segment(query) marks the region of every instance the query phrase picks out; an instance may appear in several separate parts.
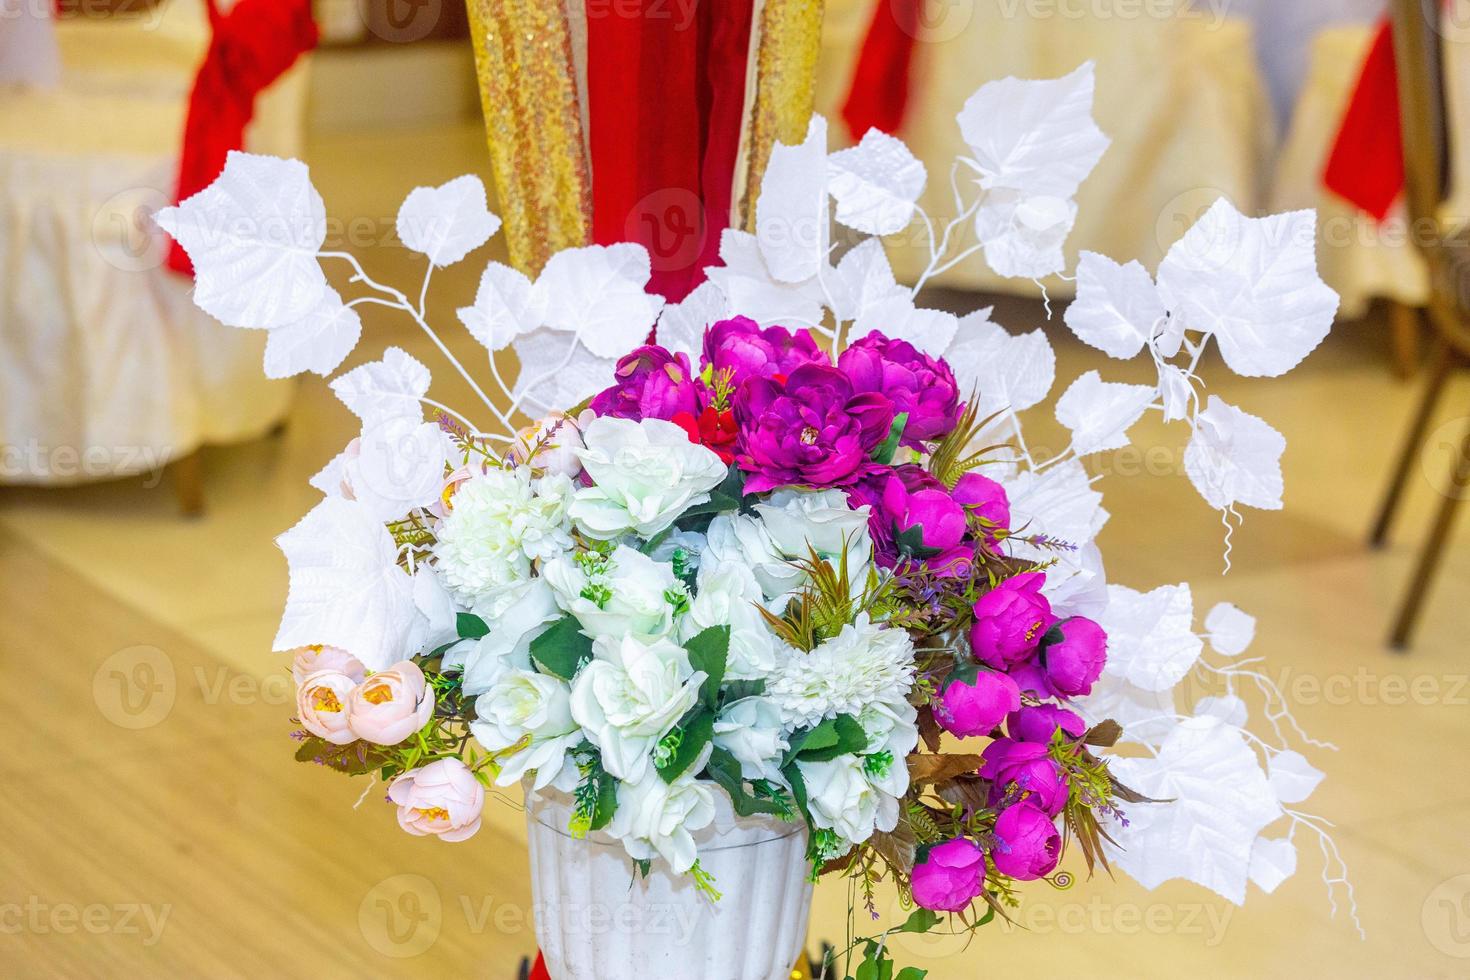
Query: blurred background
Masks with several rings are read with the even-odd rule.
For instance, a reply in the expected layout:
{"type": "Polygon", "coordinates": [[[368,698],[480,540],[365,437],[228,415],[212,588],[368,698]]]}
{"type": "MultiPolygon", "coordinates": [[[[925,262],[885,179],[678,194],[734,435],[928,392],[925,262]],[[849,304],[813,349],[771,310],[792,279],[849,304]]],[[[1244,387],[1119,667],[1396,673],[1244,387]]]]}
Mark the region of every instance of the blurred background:
{"type": "MultiPolygon", "coordinates": [[[[379,282],[416,282],[421,266],[397,241],[393,219],[407,191],[473,172],[495,189],[469,15],[460,0],[241,0],[0,0],[0,650],[5,834],[0,835],[0,973],[9,976],[511,976],[535,947],[519,800],[487,808],[486,830],[465,846],[404,836],[375,797],[356,809],[361,785],[291,762],[292,689],[284,660],[269,652],[285,593],[285,565],[272,541],[319,498],[306,481],[356,433],[356,423],[320,380],[266,381],[263,332],[227,330],[196,309],[148,214],[172,201],[202,147],[226,142],[306,161],[329,214],[327,249],[352,252],[379,282]]],[[[1112,580],[1144,589],[1188,578],[1202,608],[1227,599],[1258,616],[1264,665],[1309,733],[1339,748],[1314,760],[1328,775],[1313,808],[1334,820],[1368,938],[1329,905],[1314,853],[1273,896],[1254,894],[1242,909],[1193,886],[1144,889],[1100,876],[1060,891],[1036,882],[1014,924],[993,923],[961,950],[932,937],[909,938],[904,954],[939,980],[1007,970],[1099,976],[1297,976],[1306,964],[1334,976],[1470,977],[1470,784],[1461,740],[1470,735],[1470,549],[1455,507],[1470,491],[1464,220],[1470,213],[1470,2],[1462,0],[827,0],[816,51],[814,101],[843,141],[847,119],[881,119],[930,165],[925,207],[949,215],[948,164],[962,148],[954,115],[979,84],[1007,76],[1058,77],[1089,58],[1097,63],[1096,120],[1114,142],[1079,195],[1080,217],[1067,245],[1151,267],[1219,195],[1249,214],[1317,208],[1320,274],[1343,297],[1338,324],[1324,345],[1290,376],[1264,384],[1215,369],[1216,394],[1269,419],[1287,436],[1285,510],[1250,513],[1222,578],[1219,522],[1183,481],[1182,437],[1150,419],[1134,428],[1134,446],[1088,460],[1105,478],[1112,521],[1100,536],[1112,580]]],[[[1044,327],[1067,378],[1098,362],[1059,322],[1069,283],[1049,279],[1050,320],[1037,283],[996,278],[977,256],[941,275],[920,303],[967,311],[986,304],[1012,333],[1044,327]]],[[[394,343],[435,368],[437,399],[453,405],[467,397],[411,322],[367,306],[357,364],[394,343]]],[[[484,259],[505,257],[501,239],[435,279],[429,318],[446,323],[472,299],[484,259]]],[[[844,935],[846,890],[819,887],[811,945],[844,935]]],[[[912,281],[928,258],[913,228],[887,241],[896,272],[912,281]]],[[[585,15],[625,16],[643,0],[584,0],[585,15]]],[[[444,331],[466,361],[484,353],[454,325],[444,331]]],[[[1027,419],[1037,438],[1061,438],[1043,409],[1027,419]]],[[[654,4],[677,22],[697,0],[654,4]]],[[[1151,380],[1115,364],[1109,380],[1151,380]]]]}

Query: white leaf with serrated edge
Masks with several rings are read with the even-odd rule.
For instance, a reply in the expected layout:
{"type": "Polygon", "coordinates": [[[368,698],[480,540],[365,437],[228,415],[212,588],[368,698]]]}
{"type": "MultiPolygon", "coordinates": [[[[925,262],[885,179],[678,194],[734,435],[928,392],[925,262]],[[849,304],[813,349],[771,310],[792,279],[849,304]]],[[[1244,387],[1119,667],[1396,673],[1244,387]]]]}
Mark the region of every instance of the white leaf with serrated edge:
{"type": "Polygon", "coordinates": [[[1256,840],[1252,849],[1249,864],[1249,879],[1267,894],[1272,893],[1282,883],[1295,874],[1297,867],[1297,852],[1294,844],[1288,839],[1270,839],[1262,837],[1256,840]]]}
{"type": "Polygon", "coordinates": [[[1212,607],[1204,622],[1207,638],[1213,650],[1225,656],[1236,656],[1244,652],[1255,638],[1256,619],[1232,604],[1223,602],[1212,607]]]}
{"type": "Polygon", "coordinates": [[[1195,416],[1193,434],[1186,448],[1184,459],[1187,475],[1205,500],[1215,509],[1223,509],[1237,503],[1264,509],[1281,509],[1284,483],[1279,461],[1286,445],[1285,438],[1266,422],[1223,401],[1217,396],[1211,396],[1206,409],[1195,416]]]}
{"type": "Polygon", "coordinates": [[[565,411],[612,385],[617,359],[600,357],[590,351],[571,333],[543,328],[520,337],[512,344],[522,368],[512,388],[513,403],[534,417],[565,411]]]}
{"type": "Polygon", "coordinates": [[[997,275],[1010,278],[1038,279],[1065,271],[1064,244],[1076,221],[1077,205],[1071,199],[1038,195],[1026,195],[1003,187],[988,193],[976,213],[975,226],[977,240],[983,243],[986,262],[997,275]]]}
{"type": "Polygon", "coordinates": [[[666,305],[661,313],[656,330],[656,342],[672,352],[688,354],[693,362],[698,362],[702,353],[704,334],[711,325],[731,316],[730,307],[722,289],[715,282],[705,281],[695,288],[679,303],[666,305]]]}
{"type": "Polygon", "coordinates": [[[1269,783],[1282,804],[1295,804],[1305,801],[1322,781],[1324,774],[1313,766],[1298,752],[1289,750],[1276,753],[1268,759],[1269,783]]]}
{"type": "Polygon", "coordinates": [[[1156,325],[1166,314],[1153,281],[1146,269],[1135,260],[1121,265],[1098,253],[1081,251],[1076,270],[1076,298],[1065,310],[1064,321],[1078,338],[1114,358],[1127,359],[1136,356],[1154,333],[1156,325]]]}
{"type": "Polygon", "coordinates": [[[1140,689],[1157,691],[1173,688],[1191,671],[1202,653],[1203,643],[1192,630],[1193,614],[1192,596],[1188,584],[1163,586],[1145,594],[1117,584],[1109,586],[1109,604],[1099,621],[1108,636],[1108,657],[1104,667],[1105,673],[1123,678],[1140,689]]]}
{"type": "Polygon", "coordinates": [[[886,299],[875,302],[857,319],[849,336],[851,340],[858,340],[876,329],[889,339],[906,341],[923,352],[935,357],[941,357],[950,347],[958,331],[958,317],[943,311],[915,308],[907,290],[886,299]]]}
{"type": "Polygon", "coordinates": [[[274,328],[268,332],[264,360],[264,373],[271,378],[286,378],[308,371],[325,376],[336,370],[356,345],[361,335],[361,319],[355,310],[345,305],[336,291],[329,287],[323,289],[317,308],[300,320],[274,328]]]}
{"type": "Polygon", "coordinates": [[[1182,420],[1188,417],[1193,398],[1193,389],[1187,375],[1181,368],[1165,363],[1159,363],[1159,384],[1158,388],[1165,422],[1182,420]]]}
{"type": "Polygon", "coordinates": [[[508,346],[519,336],[541,326],[543,314],[540,304],[543,296],[534,290],[531,281],[519,271],[497,262],[490,262],[483,271],[473,305],[459,308],[456,314],[472,336],[493,353],[508,346]]]}
{"type": "Polygon", "coordinates": [[[967,318],[958,322],[955,339],[948,348],[946,359],[955,373],[963,393],[978,390],[980,419],[1000,410],[1022,411],[1039,403],[1046,397],[1055,380],[1055,353],[1041,328],[1015,337],[987,319],[976,321],[967,318]]]}
{"type": "Polygon", "coordinates": [[[194,303],[228,326],[269,329],[302,320],[315,310],[327,285],[317,257],[327,234],[324,202],[311,184],[307,166],[299,161],[230,151],[222,172],[209,186],[174,207],[162,209],[154,215],[156,223],[175,238],[189,256],[195,270],[194,303]]]}
{"type": "Polygon", "coordinates": [[[900,231],[909,224],[915,212],[915,204],[923,190],[926,180],[926,169],[901,140],[875,129],[869,129],[856,146],[833,153],[828,158],[828,189],[837,204],[834,218],[846,226],[870,235],[886,235],[900,231]]]}
{"type": "Polygon", "coordinates": [[[1119,677],[1105,674],[1094,683],[1090,693],[1073,701],[1073,706],[1091,726],[1110,719],[1122,726],[1120,741],[1156,746],[1162,743],[1177,724],[1174,690],[1148,691],[1138,688],[1119,677]]]}
{"type": "Polygon", "coordinates": [[[783,283],[800,283],[813,278],[825,263],[828,232],[826,173],[827,123],[821,115],[812,114],[804,141],[794,147],[778,142],[772,147],[756,208],[756,236],[764,262],[772,278],[783,283]]]}
{"type": "Polygon", "coordinates": [[[1072,432],[1072,447],[1078,456],[1120,448],[1129,444],[1127,429],[1140,419],[1157,394],[1157,389],[1148,386],[1103,382],[1096,371],[1089,371],[1078,378],[1058,400],[1055,410],[1056,418],[1072,432]]]}
{"type": "Polygon", "coordinates": [[[820,323],[822,318],[823,298],[819,280],[814,276],[808,281],[794,284],[776,281],[768,271],[755,235],[727,228],[722,234],[720,250],[721,266],[706,267],[705,271],[710,281],[715,282],[724,294],[730,309],[763,325],[810,326],[820,323]]]}
{"type": "Polygon", "coordinates": [[[280,652],[315,644],[337,646],[349,652],[371,670],[381,670],[422,651],[416,644],[425,634],[426,620],[414,604],[412,578],[397,565],[397,547],[383,523],[358,501],[327,497],[277,541],[288,561],[289,579],[286,608],[272,649],[280,652]]]}
{"type": "MultiPolygon", "coordinates": [[[[1023,529],[1027,537],[1040,535],[1054,542],[1081,548],[1091,543],[1110,517],[1102,505],[1102,494],[1094,489],[1085,468],[1079,460],[1071,459],[1052,466],[1039,473],[1029,469],[1020,469],[1010,474],[999,473],[995,476],[1004,486],[1010,503],[1012,528],[1023,529]]],[[[1009,543],[1012,555],[1046,561],[1055,555],[1055,549],[1036,548],[1020,538],[1010,538],[1009,543]]]]}
{"type": "Polygon", "coordinates": [[[403,518],[414,508],[426,506],[438,499],[443,489],[445,467],[450,458],[451,447],[445,434],[436,423],[417,421],[410,416],[387,418],[363,429],[358,445],[358,452],[346,465],[346,475],[354,496],[377,519],[385,523],[403,518]]]}
{"type": "Polygon", "coordinates": [[[593,355],[617,359],[643,343],[651,330],[664,303],[661,297],[644,292],[651,275],[651,261],[645,247],[630,242],[605,246],[595,245],[563,250],[551,256],[535,284],[536,303],[543,312],[543,324],[555,330],[573,332],[593,355]]]}
{"type": "Polygon", "coordinates": [[[881,303],[900,298],[908,298],[911,292],[897,283],[881,239],[865,238],[862,242],[847,251],[838,262],[831,283],[833,296],[838,308],[833,312],[841,321],[861,321],[864,315],[881,303]]]}
{"type": "Polygon", "coordinates": [[[397,215],[396,228],[399,239],[407,247],[428,257],[433,266],[444,267],[458,262],[470,252],[486,243],[501,227],[501,219],[488,210],[485,187],[478,176],[463,175],[437,187],[417,187],[407,195],[397,215]]]}
{"type": "Polygon", "coordinates": [[[1338,295],[1319,278],[1315,262],[1316,213],[1304,210],[1258,219],[1246,218],[1222,197],[1169,251],[1157,270],[1160,296],[1186,329],[1215,334],[1226,365],[1242,376],[1274,377],[1289,371],[1321,343],[1330,330],[1338,307],[1338,295]]]}
{"type": "Polygon", "coordinates": [[[339,399],[368,427],[393,418],[407,418],[417,422],[422,420],[421,398],[427,393],[431,380],[429,369],[398,347],[386,349],[381,360],[361,365],[334,380],[330,386],[339,399]]]}

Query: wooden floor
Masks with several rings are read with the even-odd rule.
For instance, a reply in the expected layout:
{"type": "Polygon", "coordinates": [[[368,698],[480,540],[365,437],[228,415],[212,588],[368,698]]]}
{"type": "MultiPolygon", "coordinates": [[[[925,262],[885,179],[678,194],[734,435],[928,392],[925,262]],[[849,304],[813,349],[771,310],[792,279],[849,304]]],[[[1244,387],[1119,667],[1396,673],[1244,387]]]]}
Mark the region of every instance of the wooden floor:
{"type": "MultiPolygon", "coordinates": [[[[185,977],[512,976],[519,957],[534,949],[520,814],[513,801],[491,806],[484,831],[461,846],[408,837],[397,829],[381,789],[291,762],[289,687],[281,660],[267,653],[284,593],[284,566],[270,539],[308,510],[316,495],[304,481],[352,436],[352,419],[319,383],[305,384],[284,434],[204,456],[209,510],[197,521],[178,518],[169,488],[147,479],[55,492],[0,490],[0,709],[8,752],[0,753],[0,977],[185,977]]],[[[1302,847],[1300,873],[1271,897],[1253,892],[1240,910],[1197,888],[1172,885],[1150,894],[1128,881],[1082,880],[1065,892],[1030,887],[1020,929],[989,926],[964,951],[946,939],[907,939],[900,951],[937,980],[961,980],[1008,970],[1019,976],[1470,977],[1470,607],[1470,527],[1461,526],[1413,654],[1396,657],[1383,647],[1389,616],[1434,496],[1430,468],[1416,475],[1409,508],[1392,549],[1371,554],[1361,545],[1414,389],[1392,379],[1378,325],[1346,325],[1288,381],[1239,381],[1211,364],[1212,390],[1269,420],[1288,436],[1286,510],[1252,513],[1235,539],[1235,571],[1221,577],[1221,527],[1182,476],[1180,433],[1140,425],[1138,443],[1151,449],[1101,460],[1112,521],[1101,537],[1111,580],[1141,588],[1189,579],[1200,610],[1228,598],[1260,617],[1258,645],[1310,731],[1341,749],[1312,756],[1329,778],[1306,808],[1335,820],[1369,938],[1362,942],[1342,915],[1332,919],[1316,851],[1302,847]]],[[[477,160],[477,135],[471,131],[359,142],[317,145],[312,165],[333,216],[390,215],[410,183],[361,162],[414,158],[418,183],[455,176],[477,160]]],[[[1130,370],[1068,345],[1056,323],[1061,384],[1095,366],[1110,380],[1130,380],[1130,370]]],[[[847,897],[839,886],[820,888],[812,938],[841,938],[847,897]]],[[[369,316],[367,337],[402,345],[447,378],[426,342],[387,318],[369,316]]],[[[447,272],[435,312],[442,321],[472,297],[480,262],[447,272]]],[[[373,248],[364,256],[376,278],[406,282],[414,267],[401,252],[373,248]]],[[[996,315],[1015,331],[1038,323],[1038,308],[1004,303],[996,315]]],[[[1470,381],[1458,380],[1440,424],[1470,416],[1470,381]]],[[[1056,427],[1039,418],[1032,444],[1056,438],[1056,427]]],[[[1432,444],[1427,465],[1449,464],[1432,444]]],[[[441,399],[464,400],[450,384],[441,399]]]]}

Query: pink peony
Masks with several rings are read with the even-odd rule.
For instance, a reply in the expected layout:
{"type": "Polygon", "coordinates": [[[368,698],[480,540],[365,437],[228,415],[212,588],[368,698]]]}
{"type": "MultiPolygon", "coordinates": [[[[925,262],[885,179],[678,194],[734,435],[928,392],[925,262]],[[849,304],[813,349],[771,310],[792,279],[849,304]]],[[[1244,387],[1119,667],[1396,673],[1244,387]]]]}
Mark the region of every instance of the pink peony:
{"type": "Polygon", "coordinates": [[[1046,580],[1043,572],[1031,572],[1010,577],[980,597],[974,607],[975,622],[970,633],[973,652],[978,660],[997,669],[1006,669],[1009,665],[1028,659],[1056,620],[1048,601],[1039,591],[1046,580]]]}
{"type": "Polygon", "coordinates": [[[969,513],[980,520],[985,530],[986,543],[993,549],[998,543],[995,531],[1009,531],[1010,513],[1008,497],[1003,486],[997,482],[977,473],[971,472],[963,475],[956,484],[952,492],[953,499],[969,513]]]}
{"type": "Polygon", "coordinates": [[[435,705],[435,700],[419,667],[410,661],[403,661],[372,675],[352,692],[349,704],[349,722],[353,732],[364,740],[382,745],[396,745],[423,727],[431,718],[435,705]]]}
{"type": "Polygon", "coordinates": [[[995,823],[995,834],[1000,843],[990,854],[998,872],[1019,880],[1032,880],[1045,876],[1055,869],[1060,857],[1061,839],[1052,818],[1028,803],[1021,803],[1007,808],[1000,813],[995,823]]]}
{"type": "Polygon", "coordinates": [[[1069,796],[1069,785],[1064,771],[1051,757],[1047,744],[1032,742],[1017,742],[1008,738],[997,738],[982,752],[983,764],[979,774],[992,782],[990,801],[992,805],[1020,801],[1030,802],[1049,815],[1057,815],[1065,806],[1069,796]]]}
{"type": "Polygon", "coordinates": [[[296,695],[298,715],[304,728],[309,732],[333,744],[344,745],[355,741],[358,737],[350,727],[350,698],[358,683],[356,679],[339,670],[325,669],[307,675],[300,682],[296,695]]]}
{"type": "Polygon", "coordinates": [[[364,665],[348,652],[340,648],[321,645],[312,645],[295,650],[291,669],[294,681],[299,686],[308,675],[321,671],[336,671],[347,675],[356,683],[360,683],[364,680],[366,672],[364,665]]]}
{"type": "Polygon", "coordinates": [[[1007,732],[1013,740],[1049,744],[1059,728],[1068,738],[1079,738],[1088,730],[1085,721],[1076,713],[1053,704],[1025,705],[1009,715],[1006,720],[1007,732]]]}
{"type": "Polygon", "coordinates": [[[461,760],[452,758],[443,758],[399,775],[388,787],[389,800],[398,805],[398,822],[405,831],[418,836],[434,835],[447,842],[463,841],[474,835],[480,827],[485,794],[483,785],[461,760]]]}
{"type": "Polygon", "coordinates": [[[981,669],[970,682],[954,678],[946,685],[934,705],[934,716],[939,725],[947,731],[959,737],[978,737],[990,734],[1009,713],[1021,709],[1021,693],[1015,682],[1005,674],[981,669]]]}
{"type": "Polygon", "coordinates": [[[1056,641],[1043,644],[1041,658],[1049,686],[1059,695],[1065,697],[1085,696],[1091,692],[1092,686],[1101,674],[1106,660],[1107,635],[1097,623],[1084,617],[1072,617],[1061,622],[1055,630],[1061,635],[1056,641]]]}
{"type": "Polygon", "coordinates": [[[932,848],[912,870],[911,887],[914,901],[921,907],[935,911],[955,912],[964,911],[982,891],[985,867],[984,853],[974,842],[964,838],[957,838],[932,848]]]}

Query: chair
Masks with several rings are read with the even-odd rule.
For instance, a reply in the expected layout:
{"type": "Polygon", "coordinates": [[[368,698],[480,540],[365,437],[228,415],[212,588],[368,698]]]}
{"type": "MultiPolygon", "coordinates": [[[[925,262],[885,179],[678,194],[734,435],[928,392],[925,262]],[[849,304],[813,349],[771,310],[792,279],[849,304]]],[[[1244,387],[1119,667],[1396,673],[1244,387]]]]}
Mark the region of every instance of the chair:
{"type": "MultiPolygon", "coordinates": [[[[1439,214],[1446,197],[1448,165],[1444,77],[1439,23],[1429,18],[1437,15],[1438,4],[1421,0],[1395,0],[1391,3],[1399,84],[1406,177],[1406,199],[1415,241],[1430,271],[1430,294],[1427,316],[1435,336],[1427,386],[1412,423],[1370,539],[1375,548],[1384,545],[1416,461],[1426,448],[1425,439],[1451,372],[1470,360],[1470,227],[1448,228],[1439,214]]],[[[1469,427],[1459,441],[1446,484],[1437,487],[1443,498],[1392,628],[1390,644],[1400,651],[1408,647],[1453,529],[1460,503],[1470,494],[1470,431],[1469,427]]]]}

